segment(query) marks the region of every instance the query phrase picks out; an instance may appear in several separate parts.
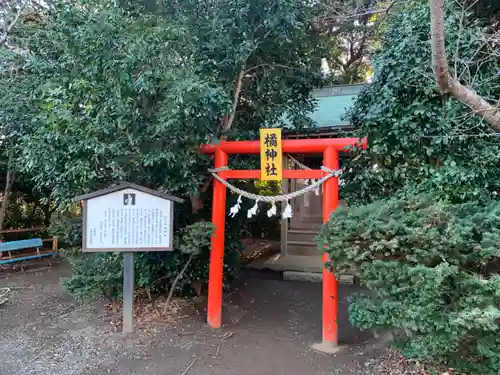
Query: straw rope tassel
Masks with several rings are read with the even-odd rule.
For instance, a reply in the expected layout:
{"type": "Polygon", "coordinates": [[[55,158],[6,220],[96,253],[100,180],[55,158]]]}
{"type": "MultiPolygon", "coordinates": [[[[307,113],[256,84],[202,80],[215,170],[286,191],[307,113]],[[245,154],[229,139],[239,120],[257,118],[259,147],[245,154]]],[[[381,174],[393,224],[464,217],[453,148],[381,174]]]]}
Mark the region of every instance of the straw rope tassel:
{"type": "Polygon", "coordinates": [[[234,218],[239,211],[241,207],[242,201],[242,197],[243,196],[239,195],[236,204],[232,207],[230,209],[229,217],[234,218]]]}
{"type": "Polygon", "coordinates": [[[272,206],[271,207],[267,212],[267,216],[270,218],[275,215],[277,214],[277,208],[275,202],[272,202],[272,206]]]}
{"type": "Polygon", "coordinates": [[[292,208],[288,200],[285,208],[282,213],[282,218],[284,219],[288,219],[293,217],[293,213],[292,208]]]}

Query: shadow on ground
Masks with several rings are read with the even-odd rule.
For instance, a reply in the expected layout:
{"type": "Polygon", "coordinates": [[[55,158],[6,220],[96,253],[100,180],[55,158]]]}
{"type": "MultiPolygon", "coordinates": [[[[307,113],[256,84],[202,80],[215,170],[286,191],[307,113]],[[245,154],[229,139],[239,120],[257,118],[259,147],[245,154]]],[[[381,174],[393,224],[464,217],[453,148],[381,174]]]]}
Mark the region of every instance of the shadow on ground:
{"type": "Polygon", "coordinates": [[[350,327],[347,317],[347,296],[356,291],[355,287],[340,285],[340,340],[349,347],[335,357],[311,351],[310,345],[321,339],[321,284],[285,281],[270,277],[257,279],[255,274],[246,277],[241,286],[224,296],[223,317],[223,329],[213,331],[205,323],[205,303],[200,303],[175,324],[138,329],[131,336],[125,336],[113,329],[102,300],[83,306],[77,304],[63,292],[58,279],[67,272],[61,266],[41,273],[17,274],[0,280],[0,286],[13,286],[8,303],[0,308],[0,350],[3,358],[0,364],[0,374],[41,375],[100,375],[104,374],[137,375],[270,375],[371,374],[365,364],[382,350],[367,343],[368,335],[350,327]]]}

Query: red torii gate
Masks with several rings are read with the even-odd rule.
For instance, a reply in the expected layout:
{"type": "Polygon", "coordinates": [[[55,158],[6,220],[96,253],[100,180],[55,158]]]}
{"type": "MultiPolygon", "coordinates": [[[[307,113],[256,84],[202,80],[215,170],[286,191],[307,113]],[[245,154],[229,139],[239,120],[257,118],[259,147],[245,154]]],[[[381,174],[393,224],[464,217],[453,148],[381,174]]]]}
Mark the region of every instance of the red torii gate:
{"type": "MultiPolygon", "coordinates": [[[[215,231],[211,241],[211,248],[209,272],[207,323],[214,328],[221,328],[221,317],[223,286],[223,274],[226,204],[226,188],[221,182],[214,180],[212,211],[212,221],[215,227],[215,231]]],[[[330,170],[337,170],[339,166],[339,152],[348,151],[349,147],[355,146],[367,148],[367,139],[351,138],[322,138],[318,139],[282,140],[282,152],[290,154],[316,154],[323,153],[323,166],[330,170]]],[[[322,344],[325,349],[338,347],[338,326],[337,322],[338,310],[338,288],[336,276],[328,268],[323,268],[322,344]]],[[[216,145],[202,145],[202,153],[214,155],[214,169],[227,167],[229,154],[260,154],[260,141],[222,141],[216,145]]],[[[322,212],[323,222],[328,221],[330,214],[338,207],[338,178],[330,178],[324,183],[323,192],[323,207],[322,212]]],[[[283,179],[320,179],[329,173],[322,170],[285,170],[283,172],[283,179]]],[[[259,179],[261,175],[261,170],[226,170],[217,173],[223,179],[259,179]]],[[[330,260],[326,252],[323,256],[324,263],[330,260]]]]}

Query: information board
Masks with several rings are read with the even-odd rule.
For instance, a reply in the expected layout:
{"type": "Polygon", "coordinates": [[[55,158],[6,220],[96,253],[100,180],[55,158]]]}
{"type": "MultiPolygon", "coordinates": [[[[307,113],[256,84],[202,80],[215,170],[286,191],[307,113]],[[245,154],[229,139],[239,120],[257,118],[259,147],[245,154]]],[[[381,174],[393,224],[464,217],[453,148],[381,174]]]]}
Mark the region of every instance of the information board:
{"type": "Polygon", "coordinates": [[[172,250],[173,228],[173,202],[132,188],[128,188],[89,199],[84,202],[84,206],[83,251],[90,252],[115,251],[159,251],[172,250]]]}

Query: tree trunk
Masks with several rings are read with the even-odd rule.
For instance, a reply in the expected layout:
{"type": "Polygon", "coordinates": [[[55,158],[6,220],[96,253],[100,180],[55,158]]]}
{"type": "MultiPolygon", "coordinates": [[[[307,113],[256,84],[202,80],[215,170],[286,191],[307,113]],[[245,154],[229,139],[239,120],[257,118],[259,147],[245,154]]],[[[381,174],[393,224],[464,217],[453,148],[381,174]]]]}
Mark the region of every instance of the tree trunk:
{"type": "Polygon", "coordinates": [[[33,203],[33,207],[28,217],[27,218],[27,225],[30,227],[34,227],[37,225],[34,225],[34,218],[39,204],[38,201],[34,201],[33,203]]]}
{"type": "Polygon", "coordinates": [[[455,78],[450,75],[449,70],[445,47],[445,35],[444,18],[445,14],[444,5],[444,0],[429,0],[431,21],[431,32],[432,64],[435,77],[441,94],[449,93],[455,98],[470,108],[474,114],[481,116],[490,127],[496,131],[500,131],[500,109],[486,100],[469,87],[463,85],[455,78]]]}
{"type": "Polygon", "coordinates": [[[181,277],[185,274],[184,273],[190,264],[195,255],[193,252],[189,257],[187,261],[179,273],[174,280],[172,284],[167,298],[163,308],[163,316],[167,313],[169,305],[175,291],[176,286],[181,277]]]}
{"type": "Polygon", "coordinates": [[[0,46],[4,45],[6,42],[9,34],[13,28],[19,20],[21,15],[30,2],[32,0],[25,0],[21,5],[17,11],[17,12],[14,18],[4,30],[2,35],[0,35],[0,46]]]}
{"type": "Polygon", "coordinates": [[[7,171],[4,193],[0,207],[0,231],[4,229],[3,227],[4,225],[5,217],[8,203],[12,188],[13,183],[15,178],[15,173],[10,170],[7,171]]]}
{"type": "Polygon", "coordinates": [[[49,202],[45,205],[43,210],[44,212],[44,224],[45,228],[48,228],[50,226],[51,216],[53,212],[53,208],[52,210],[51,205],[50,199],[49,202]]]}
{"type": "Polygon", "coordinates": [[[432,65],[438,86],[439,89],[442,94],[449,92],[449,71],[445,48],[444,9],[444,0],[430,0],[431,22],[431,38],[432,60],[432,65]]]}

